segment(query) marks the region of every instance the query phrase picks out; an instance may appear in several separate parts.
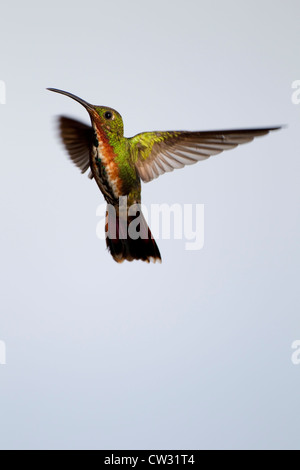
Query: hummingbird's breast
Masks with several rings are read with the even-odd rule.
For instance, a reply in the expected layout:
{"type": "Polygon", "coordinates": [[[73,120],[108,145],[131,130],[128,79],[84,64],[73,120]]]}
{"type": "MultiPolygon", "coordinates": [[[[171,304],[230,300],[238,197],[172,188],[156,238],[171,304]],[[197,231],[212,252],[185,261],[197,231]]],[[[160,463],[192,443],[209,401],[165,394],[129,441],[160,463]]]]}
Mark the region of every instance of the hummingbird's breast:
{"type": "Polygon", "coordinates": [[[118,204],[118,198],[123,195],[122,186],[122,181],[120,176],[119,169],[116,159],[116,155],[113,148],[110,144],[107,138],[103,132],[93,125],[94,133],[94,140],[92,145],[91,158],[91,162],[90,162],[93,174],[95,179],[107,202],[111,204],[118,204]]]}

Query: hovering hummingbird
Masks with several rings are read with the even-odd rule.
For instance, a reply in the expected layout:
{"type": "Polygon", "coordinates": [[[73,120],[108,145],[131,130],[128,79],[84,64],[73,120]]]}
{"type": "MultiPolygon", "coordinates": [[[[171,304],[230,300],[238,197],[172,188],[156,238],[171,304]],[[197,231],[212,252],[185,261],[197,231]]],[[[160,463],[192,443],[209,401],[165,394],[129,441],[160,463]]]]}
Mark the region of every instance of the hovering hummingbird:
{"type": "Polygon", "coordinates": [[[88,111],[91,121],[91,126],[65,116],[59,116],[60,136],[71,159],[83,173],[90,169],[89,178],[94,178],[108,204],[108,209],[106,213],[106,244],[114,260],[118,262],[138,260],[149,262],[161,261],[161,256],[157,245],[141,212],[139,218],[141,236],[137,238],[129,237],[128,226],[134,217],[128,215],[128,209],[133,205],[141,205],[141,180],[147,183],[162,174],[200,161],[241,144],[252,141],[256,137],[261,136],[281,127],[267,128],[195,132],[185,131],[174,131],[144,132],[129,138],[124,137],[122,116],[115,110],[108,107],[93,105],[68,92],[48,87],[48,90],[65,95],[80,103],[88,111]],[[120,208],[119,202],[124,196],[128,197],[125,213],[120,208]],[[112,206],[116,211],[109,210],[112,206]]]}

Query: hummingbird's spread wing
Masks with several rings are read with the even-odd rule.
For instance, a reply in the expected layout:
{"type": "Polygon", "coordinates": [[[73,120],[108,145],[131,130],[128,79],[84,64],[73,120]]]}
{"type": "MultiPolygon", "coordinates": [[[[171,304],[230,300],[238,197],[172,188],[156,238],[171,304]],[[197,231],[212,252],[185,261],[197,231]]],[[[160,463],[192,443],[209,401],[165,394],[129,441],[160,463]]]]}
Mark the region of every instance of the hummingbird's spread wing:
{"type": "MultiPolygon", "coordinates": [[[[71,159],[74,163],[80,169],[82,173],[86,172],[90,167],[89,156],[91,143],[93,136],[93,131],[91,127],[81,122],[65,116],[60,116],[58,120],[60,136],[67,151],[71,159]]],[[[90,171],[89,176],[92,180],[93,176],[90,171]]]]}
{"type": "Polygon", "coordinates": [[[181,168],[186,165],[190,165],[202,160],[204,160],[225,150],[231,149],[241,144],[252,141],[256,137],[264,135],[273,130],[279,129],[280,127],[270,128],[215,131],[195,132],[182,131],[150,132],[141,133],[129,139],[133,161],[139,175],[144,182],[148,182],[156,178],[163,173],[172,171],[177,168],[181,168]]]}

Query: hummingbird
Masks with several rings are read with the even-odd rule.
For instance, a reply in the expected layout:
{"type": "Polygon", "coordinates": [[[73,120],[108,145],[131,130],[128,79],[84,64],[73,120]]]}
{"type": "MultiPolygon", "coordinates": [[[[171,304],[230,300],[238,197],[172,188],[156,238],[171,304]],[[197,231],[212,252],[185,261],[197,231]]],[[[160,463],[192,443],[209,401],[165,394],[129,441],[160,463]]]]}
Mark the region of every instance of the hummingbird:
{"type": "Polygon", "coordinates": [[[140,237],[131,237],[128,229],[134,218],[129,212],[129,208],[135,205],[140,208],[141,200],[141,180],[146,183],[167,172],[205,160],[209,157],[251,141],[256,137],[265,135],[281,127],[245,129],[208,131],[163,131],[143,132],[129,138],[125,137],[122,117],[115,109],[104,106],[93,105],[71,93],[53,88],[47,90],[65,95],[81,104],[88,112],[91,122],[90,126],[66,116],[59,116],[58,125],[61,139],[73,163],[84,173],[89,170],[89,178],[94,179],[108,204],[106,214],[106,245],[113,258],[117,262],[140,260],[148,262],[161,262],[160,252],[142,213],[138,210],[140,237]],[[126,208],[119,201],[126,198],[126,208]]]}

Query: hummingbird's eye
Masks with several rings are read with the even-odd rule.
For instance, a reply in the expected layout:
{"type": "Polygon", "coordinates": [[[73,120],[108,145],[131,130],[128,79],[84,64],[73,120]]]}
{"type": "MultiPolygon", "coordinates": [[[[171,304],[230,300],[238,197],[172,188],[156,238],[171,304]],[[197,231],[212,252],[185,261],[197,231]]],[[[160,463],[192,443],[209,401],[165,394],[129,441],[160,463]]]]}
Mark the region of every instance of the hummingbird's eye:
{"type": "Polygon", "coordinates": [[[105,119],[110,120],[113,118],[113,114],[109,111],[106,111],[104,115],[105,119]]]}

